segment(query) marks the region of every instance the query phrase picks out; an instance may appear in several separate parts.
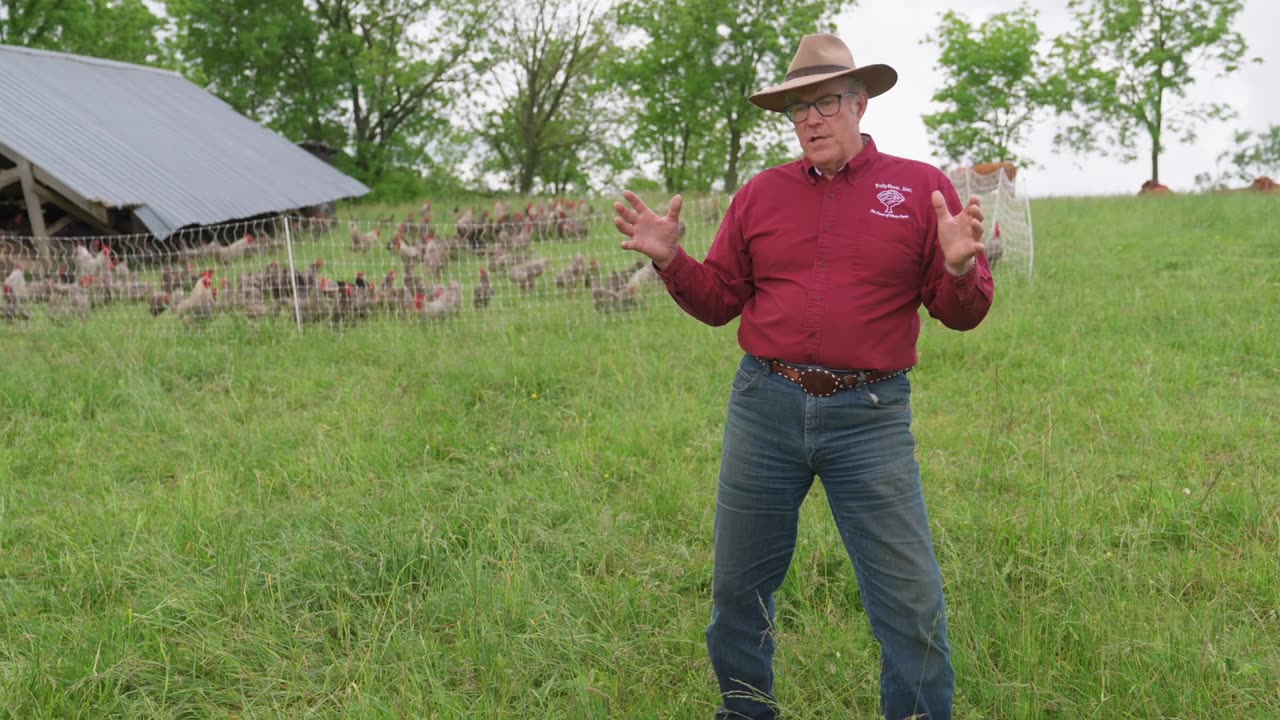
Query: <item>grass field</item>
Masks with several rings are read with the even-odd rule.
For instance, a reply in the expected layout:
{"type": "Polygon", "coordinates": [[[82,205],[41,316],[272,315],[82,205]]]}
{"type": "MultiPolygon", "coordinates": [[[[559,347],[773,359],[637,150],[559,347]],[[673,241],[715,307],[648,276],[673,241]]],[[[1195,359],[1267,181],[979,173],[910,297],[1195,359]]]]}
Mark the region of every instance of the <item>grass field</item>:
{"type": "MultiPolygon", "coordinates": [[[[151,332],[102,318],[60,327],[0,329],[0,716],[16,718],[147,717],[709,718],[717,697],[701,636],[709,616],[710,544],[721,425],[738,350],[733,327],[709,329],[664,303],[602,323],[514,313],[482,326],[461,321],[430,328],[376,322],[339,334],[228,324],[211,333],[151,332]]],[[[1280,716],[1280,253],[1274,198],[1236,195],[1036,201],[1036,279],[998,273],[996,305],[982,327],[963,335],[926,322],[915,383],[915,429],[949,605],[960,718],[1267,718],[1280,716]]],[[[879,666],[854,579],[820,491],[805,504],[797,558],[779,598],[778,696],[788,718],[876,717],[879,666]]]]}

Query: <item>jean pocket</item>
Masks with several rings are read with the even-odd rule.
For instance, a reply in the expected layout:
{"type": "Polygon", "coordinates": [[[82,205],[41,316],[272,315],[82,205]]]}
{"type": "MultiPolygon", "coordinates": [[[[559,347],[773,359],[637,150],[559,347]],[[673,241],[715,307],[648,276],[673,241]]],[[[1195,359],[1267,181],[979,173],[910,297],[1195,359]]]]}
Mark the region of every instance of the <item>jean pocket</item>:
{"type": "Polygon", "coordinates": [[[749,365],[745,363],[739,366],[733,379],[732,386],[733,392],[740,393],[748,391],[757,385],[760,379],[767,375],[769,371],[765,365],[756,361],[749,365]]]}
{"type": "Polygon", "coordinates": [[[876,409],[890,411],[904,411],[910,409],[911,391],[910,383],[905,374],[903,374],[866,386],[866,401],[869,406],[876,409]]]}

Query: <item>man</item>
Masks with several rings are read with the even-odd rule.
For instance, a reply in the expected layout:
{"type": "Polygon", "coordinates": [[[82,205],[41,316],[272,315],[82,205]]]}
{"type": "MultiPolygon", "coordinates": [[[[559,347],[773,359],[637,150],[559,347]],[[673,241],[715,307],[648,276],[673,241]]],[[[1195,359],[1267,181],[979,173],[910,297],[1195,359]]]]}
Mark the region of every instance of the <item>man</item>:
{"type": "Polygon", "coordinates": [[[977,326],[990,307],[995,288],[982,246],[982,213],[976,197],[964,209],[947,177],[932,166],[883,154],[859,128],[870,99],[893,87],[898,75],[888,65],[857,67],[847,46],[832,34],[804,36],[784,82],[751,96],[750,101],[791,121],[804,159],[766,170],[752,179],[735,195],[704,263],[690,258],[677,242],[681,196],[673,197],[666,215],[657,215],[629,190],[615,207],[623,247],[649,256],[679,307],[704,323],[722,325],[741,315],[738,338],[745,353],[733,381],[725,429],[715,521],[712,619],[705,636],[723,698],[717,717],[774,718],[773,671],[774,592],[783,582],[795,548],[799,509],[816,476],[820,478],[859,583],[863,603],[881,648],[881,698],[885,718],[950,719],[955,676],[949,658],[943,593],[914,451],[907,371],[915,364],[920,304],[947,327],[963,331],[977,326]]]}

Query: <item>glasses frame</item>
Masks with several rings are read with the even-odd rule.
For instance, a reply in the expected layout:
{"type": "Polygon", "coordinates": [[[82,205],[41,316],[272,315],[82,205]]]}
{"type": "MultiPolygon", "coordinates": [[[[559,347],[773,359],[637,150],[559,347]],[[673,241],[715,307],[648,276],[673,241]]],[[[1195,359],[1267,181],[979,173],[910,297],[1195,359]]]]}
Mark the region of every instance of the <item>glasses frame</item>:
{"type": "Polygon", "coordinates": [[[859,95],[860,91],[851,91],[846,93],[827,95],[818,98],[811,102],[802,102],[789,104],[782,109],[782,115],[793,124],[798,124],[807,120],[810,108],[817,111],[821,117],[831,117],[838,114],[843,104],[843,97],[859,95]],[[833,97],[837,99],[835,107],[830,113],[825,113],[818,107],[818,103],[833,97]],[[794,113],[803,111],[799,118],[793,117],[794,113]]]}

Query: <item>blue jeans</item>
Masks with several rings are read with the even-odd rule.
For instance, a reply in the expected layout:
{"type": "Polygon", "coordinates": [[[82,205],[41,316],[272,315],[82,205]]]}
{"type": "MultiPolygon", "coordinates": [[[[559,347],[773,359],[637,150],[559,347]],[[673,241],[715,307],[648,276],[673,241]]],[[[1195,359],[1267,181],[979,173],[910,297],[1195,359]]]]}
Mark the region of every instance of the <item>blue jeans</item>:
{"type": "Polygon", "coordinates": [[[823,398],[813,397],[748,354],[735,375],[725,430],[715,523],[712,621],[705,632],[709,656],[719,681],[722,703],[717,718],[773,718],[776,714],[772,672],[774,594],[785,578],[796,544],[799,509],[816,476],[821,478],[837,527],[853,565],[871,627],[881,649],[881,696],[883,713],[888,720],[916,717],[950,720],[955,679],[947,640],[943,590],[931,537],[911,431],[910,384],[905,374],[823,398]]]}

